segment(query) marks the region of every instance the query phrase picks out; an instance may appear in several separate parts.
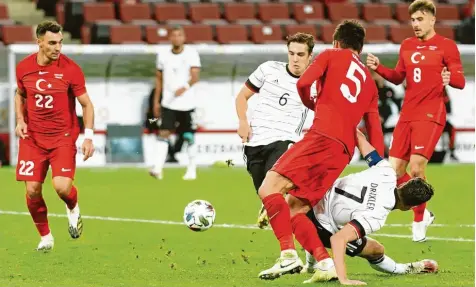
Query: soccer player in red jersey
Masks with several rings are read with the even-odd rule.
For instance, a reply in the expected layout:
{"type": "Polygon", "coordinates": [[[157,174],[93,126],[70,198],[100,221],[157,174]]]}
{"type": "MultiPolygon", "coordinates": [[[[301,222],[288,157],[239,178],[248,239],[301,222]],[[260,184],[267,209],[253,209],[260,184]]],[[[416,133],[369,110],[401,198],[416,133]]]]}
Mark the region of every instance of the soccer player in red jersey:
{"type": "MultiPolygon", "coordinates": [[[[454,41],[437,34],[434,29],[436,10],[435,5],[429,0],[416,0],[408,7],[415,36],[403,41],[400,48],[399,59],[394,70],[381,65],[379,59],[370,53],[367,58],[367,66],[374,70],[384,78],[395,84],[401,84],[405,79],[407,85],[405,97],[399,121],[395,128],[389,154],[389,159],[397,174],[399,186],[413,177],[425,178],[425,168],[444,129],[446,118],[446,111],[443,93],[446,84],[458,89],[463,89],[465,85],[465,79],[458,49],[454,41]],[[406,173],[408,166],[410,174],[406,173]]],[[[414,221],[412,227],[413,241],[421,242],[426,240],[426,231],[428,227],[434,220],[433,214],[426,209],[426,203],[414,208],[414,221]]]]}
{"type": "MultiPolygon", "coordinates": [[[[271,225],[281,247],[281,255],[276,264],[268,270],[263,271],[258,275],[262,279],[275,279],[281,275],[300,271],[302,263],[295,250],[293,234],[301,245],[319,262],[319,268],[308,282],[333,280],[338,277],[333,262],[319,238],[315,227],[305,214],[320,201],[352,158],[356,144],[356,129],[363,116],[365,118],[370,140],[380,154],[383,155],[384,145],[378,110],[378,90],[367,67],[360,61],[359,56],[362,50],[365,37],[365,30],[359,22],[347,20],[337,26],[334,36],[334,49],[328,49],[319,54],[300,78],[297,84],[298,92],[304,104],[315,111],[315,118],[312,126],[303,139],[295,144],[281,157],[267,174],[259,190],[259,195],[267,211],[271,225]],[[320,92],[315,102],[311,97],[310,86],[317,80],[320,92]],[[286,200],[282,196],[288,192],[286,200]]],[[[360,282],[349,280],[343,275],[338,278],[343,284],[360,284],[360,282]]]]}
{"type": "Polygon", "coordinates": [[[75,109],[75,100],[79,101],[83,108],[85,131],[85,139],[82,145],[82,151],[85,161],[95,153],[92,141],[93,133],[94,109],[86,90],[84,76],[80,67],[73,60],[60,53],[63,39],[61,26],[55,22],[47,21],[38,25],[36,32],[39,51],[23,59],[16,67],[17,87],[15,98],[15,106],[17,122],[16,133],[19,138],[19,152],[16,173],[16,180],[25,182],[27,206],[41,238],[37,250],[48,250],[53,248],[54,240],[48,224],[47,213],[47,207],[42,196],[42,186],[50,164],[52,168],[53,186],[60,198],[66,203],[69,226],[68,230],[72,238],[79,238],[82,233],[82,223],[77,198],[77,190],[73,183],[75,171],[76,143],[79,133],[79,127],[75,109]]]}

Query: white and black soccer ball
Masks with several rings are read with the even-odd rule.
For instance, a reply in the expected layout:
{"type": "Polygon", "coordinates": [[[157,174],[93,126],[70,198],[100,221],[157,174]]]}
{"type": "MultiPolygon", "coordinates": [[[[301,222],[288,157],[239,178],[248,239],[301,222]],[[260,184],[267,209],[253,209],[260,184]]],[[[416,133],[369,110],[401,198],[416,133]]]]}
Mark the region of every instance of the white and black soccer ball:
{"type": "Polygon", "coordinates": [[[188,227],[190,229],[194,231],[203,231],[207,230],[212,227],[214,222],[216,213],[214,207],[208,201],[202,200],[194,200],[188,204],[185,208],[184,213],[184,222],[188,227]]]}

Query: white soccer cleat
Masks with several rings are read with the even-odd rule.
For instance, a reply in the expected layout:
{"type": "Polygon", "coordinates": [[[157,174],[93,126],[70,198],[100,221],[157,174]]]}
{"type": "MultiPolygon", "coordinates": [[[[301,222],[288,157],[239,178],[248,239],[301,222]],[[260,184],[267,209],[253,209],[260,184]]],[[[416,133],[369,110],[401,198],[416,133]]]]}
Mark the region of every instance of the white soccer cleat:
{"type": "Polygon", "coordinates": [[[336,280],[338,279],[334,263],[332,259],[328,258],[317,263],[315,266],[316,269],[313,276],[309,279],[304,281],[305,284],[317,282],[326,282],[336,280]]]}
{"type": "Polygon", "coordinates": [[[194,168],[187,168],[187,170],[184,176],[183,175],[183,180],[195,180],[197,178],[196,169],[194,168]]]}
{"type": "Polygon", "coordinates": [[[412,227],[413,241],[416,242],[425,242],[426,240],[426,236],[427,228],[432,224],[435,219],[435,217],[432,212],[428,211],[426,208],[424,212],[424,217],[422,221],[420,222],[413,222],[412,227]]]}
{"type": "Polygon", "coordinates": [[[306,263],[300,273],[303,274],[313,274],[318,268],[318,264],[313,255],[306,251],[305,253],[306,255],[306,263]]]}
{"type": "Polygon", "coordinates": [[[149,175],[158,180],[162,180],[163,179],[163,175],[162,171],[158,172],[154,171],[155,170],[150,170],[149,173],[149,175]]]}
{"type": "Polygon", "coordinates": [[[430,273],[437,273],[438,269],[438,265],[436,261],[429,259],[425,259],[417,262],[409,263],[408,264],[408,269],[407,273],[411,274],[430,273]]]}
{"type": "Polygon", "coordinates": [[[43,236],[42,235],[41,240],[37,248],[35,249],[38,251],[47,251],[53,249],[54,245],[54,239],[51,233],[47,234],[49,235],[43,236]]]}
{"type": "Polygon", "coordinates": [[[259,211],[257,222],[257,226],[261,229],[263,229],[269,225],[269,217],[268,219],[266,208],[265,210],[264,206],[263,204],[259,211]]]}
{"type": "Polygon", "coordinates": [[[76,239],[80,237],[83,231],[83,225],[80,213],[79,205],[77,203],[74,209],[70,210],[66,205],[67,214],[69,225],[68,229],[70,236],[74,239],[76,239]]]}
{"type": "Polygon", "coordinates": [[[303,266],[302,260],[298,257],[296,250],[290,250],[288,251],[283,251],[280,258],[276,259],[276,264],[272,267],[259,273],[259,278],[265,280],[273,280],[278,278],[282,275],[300,273],[303,266]]]}

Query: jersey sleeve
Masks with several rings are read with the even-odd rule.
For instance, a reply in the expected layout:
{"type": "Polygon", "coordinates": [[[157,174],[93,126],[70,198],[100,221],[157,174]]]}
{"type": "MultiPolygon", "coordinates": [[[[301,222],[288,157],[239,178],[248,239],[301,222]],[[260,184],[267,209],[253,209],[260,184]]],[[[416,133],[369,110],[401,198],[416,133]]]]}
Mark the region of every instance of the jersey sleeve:
{"type": "Polygon", "coordinates": [[[193,68],[200,68],[201,66],[201,62],[199,54],[196,50],[193,50],[189,55],[190,67],[193,68]]]}
{"type": "Polygon", "coordinates": [[[301,76],[297,83],[297,90],[300,97],[304,105],[313,111],[315,107],[315,103],[311,95],[311,87],[313,83],[317,81],[316,86],[320,87],[319,86],[319,80],[323,75],[327,69],[330,57],[330,50],[325,50],[324,52],[320,53],[308,67],[305,71],[301,76]]]}
{"type": "Polygon", "coordinates": [[[450,86],[459,89],[463,89],[465,85],[465,79],[464,74],[463,67],[461,62],[460,53],[455,42],[449,39],[445,39],[446,43],[444,54],[444,62],[446,66],[451,73],[450,80],[450,86]]]}
{"type": "Polygon", "coordinates": [[[17,87],[20,91],[24,92],[25,90],[25,88],[22,81],[23,75],[22,69],[21,69],[20,65],[17,65],[16,70],[16,75],[17,87]]]}
{"type": "Polygon", "coordinates": [[[265,78],[265,73],[266,67],[270,63],[266,62],[262,64],[249,76],[249,77],[245,84],[249,89],[255,93],[258,93],[261,87],[263,86],[265,78]]]}
{"type": "Polygon", "coordinates": [[[401,84],[404,80],[406,76],[406,71],[404,63],[403,54],[404,49],[403,49],[405,41],[401,45],[399,53],[399,58],[396,65],[395,69],[388,68],[381,64],[377,67],[376,72],[384,78],[390,82],[391,82],[396,85],[397,85],[401,84]]]}
{"type": "Polygon", "coordinates": [[[71,88],[74,95],[76,97],[83,95],[88,92],[87,91],[85,85],[85,78],[82,70],[79,66],[75,64],[72,69],[72,75],[73,75],[71,83],[71,88]]]}
{"type": "Polygon", "coordinates": [[[369,139],[370,144],[376,149],[380,156],[384,156],[384,139],[380,117],[378,109],[378,91],[375,86],[373,93],[372,101],[369,110],[364,115],[364,119],[367,132],[369,139]]]}
{"type": "Polygon", "coordinates": [[[157,53],[156,60],[156,68],[158,71],[162,71],[164,67],[163,60],[162,60],[164,56],[163,54],[161,57],[160,53],[161,52],[157,53]]]}

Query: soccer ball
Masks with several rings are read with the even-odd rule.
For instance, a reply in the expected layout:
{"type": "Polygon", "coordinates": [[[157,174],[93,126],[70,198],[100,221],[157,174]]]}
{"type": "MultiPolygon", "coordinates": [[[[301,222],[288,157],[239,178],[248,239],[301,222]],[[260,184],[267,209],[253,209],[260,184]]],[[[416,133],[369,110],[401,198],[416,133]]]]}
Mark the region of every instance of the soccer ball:
{"type": "Polygon", "coordinates": [[[184,214],[184,222],[188,227],[190,229],[194,231],[203,231],[207,230],[212,227],[215,219],[215,214],[216,216],[215,210],[211,204],[207,201],[203,200],[194,200],[185,207],[184,214]]]}

